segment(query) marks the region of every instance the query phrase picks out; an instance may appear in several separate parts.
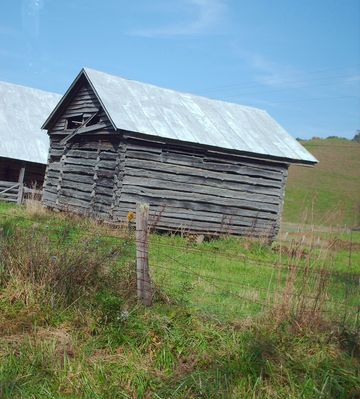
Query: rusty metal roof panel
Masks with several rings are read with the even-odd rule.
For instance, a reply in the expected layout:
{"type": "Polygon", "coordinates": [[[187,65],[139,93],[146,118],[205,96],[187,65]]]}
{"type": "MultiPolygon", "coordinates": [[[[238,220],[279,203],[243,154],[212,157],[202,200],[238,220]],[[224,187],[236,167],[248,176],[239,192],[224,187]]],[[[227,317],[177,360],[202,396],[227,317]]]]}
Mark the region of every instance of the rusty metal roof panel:
{"type": "Polygon", "coordinates": [[[210,99],[186,93],[182,93],[135,81],[125,79],[87,68],[84,71],[116,128],[166,138],[212,146],[273,157],[285,158],[298,163],[315,163],[319,162],[306,149],[291,136],[264,110],[232,103],[210,99]]]}
{"type": "Polygon", "coordinates": [[[5,82],[0,82],[0,157],[4,157],[33,162],[46,164],[48,155],[49,143],[48,136],[45,131],[41,130],[41,125],[61,98],[61,95],[5,82]]]}

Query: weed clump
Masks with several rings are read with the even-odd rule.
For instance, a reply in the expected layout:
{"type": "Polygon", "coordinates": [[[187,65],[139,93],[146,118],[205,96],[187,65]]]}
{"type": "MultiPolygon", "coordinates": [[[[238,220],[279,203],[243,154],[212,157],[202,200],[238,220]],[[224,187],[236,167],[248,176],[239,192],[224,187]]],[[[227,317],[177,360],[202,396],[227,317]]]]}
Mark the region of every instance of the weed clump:
{"type": "Polygon", "coordinates": [[[54,237],[37,228],[27,229],[19,229],[5,226],[6,234],[0,241],[0,289],[5,293],[8,287],[22,287],[19,291],[27,290],[26,297],[36,297],[38,302],[43,306],[48,306],[52,308],[65,308],[75,303],[90,305],[98,296],[100,292],[116,293],[116,297],[128,298],[131,294],[128,283],[132,279],[130,270],[126,262],[120,263],[123,248],[110,244],[106,245],[100,242],[100,237],[69,239],[69,232],[60,231],[59,235],[54,237]]]}

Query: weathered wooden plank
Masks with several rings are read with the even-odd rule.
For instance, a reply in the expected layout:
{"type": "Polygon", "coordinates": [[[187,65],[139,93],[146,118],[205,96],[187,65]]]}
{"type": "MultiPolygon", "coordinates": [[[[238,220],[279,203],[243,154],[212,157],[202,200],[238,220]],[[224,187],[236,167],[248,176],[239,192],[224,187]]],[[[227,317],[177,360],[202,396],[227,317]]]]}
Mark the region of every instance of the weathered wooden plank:
{"type": "Polygon", "coordinates": [[[17,201],[18,195],[18,191],[16,192],[9,192],[9,191],[5,193],[0,193],[0,198],[4,200],[12,199],[16,199],[14,200],[17,201]]]}
{"type": "MultiPolygon", "coordinates": [[[[250,200],[237,199],[221,197],[217,197],[210,195],[175,191],[173,190],[167,190],[152,188],[135,187],[127,185],[123,185],[122,189],[122,193],[127,194],[138,195],[146,197],[166,199],[179,199],[187,201],[191,201],[212,204],[221,204],[227,206],[239,207],[256,210],[264,210],[274,212],[278,212],[279,208],[279,204],[273,204],[257,202],[250,200]]],[[[151,203],[151,201],[143,201],[146,202],[151,203]]]]}
{"type": "Polygon", "coordinates": [[[70,109],[75,105],[87,103],[88,104],[100,105],[95,95],[90,93],[78,93],[71,102],[68,106],[67,109],[70,109]]]}
{"type": "Polygon", "coordinates": [[[97,170],[96,173],[98,179],[103,178],[107,178],[112,179],[115,175],[115,171],[113,170],[108,170],[100,169],[102,170],[97,170]]]}
{"type": "Polygon", "coordinates": [[[100,195],[98,192],[94,198],[94,204],[99,204],[99,203],[107,205],[110,211],[110,207],[112,203],[112,196],[110,196],[100,195]]]}
{"type": "Polygon", "coordinates": [[[5,187],[3,188],[11,187],[19,183],[17,182],[1,181],[0,182],[0,187],[5,187]]]}
{"type": "Polygon", "coordinates": [[[50,192],[47,188],[43,191],[43,195],[42,200],[45,205],[49,205],[54,206],[56,205],[56,201],[57,195],[58,194],[50,192]]]}
{"type": "MultiPolygon", "coordinates": [[[[167,218],[171,219],[172,218],[180,221],[209,222],[222,226],[229,226],[234,225],[239,226],[259,228],[271,228],[274,224],[273,220],[256,219],[247,217],[231,215],[220,214],[209,212],[191,211],[179,208],[161,208],[152,206],[151,216],[154,223],[159,219],[167,218]]],[[[126,216],[129,211],[135,211],[135,203],[128,207],[118,207],[114,213],[115,216],[126,216]]]]}
{"type": "Polygon", "coordinates": [[[94,168],[88,166],[84,166],[72,164],[65,164],[63,168],[63,172],[65,173],[68,172],[76,174],[93,175],[94,173],[94,168]]]}
{"type": "Polygon", "coordinates": [[[82,166],[95,167],[96,161],[96,159],[77,158],[73,158],[68,156],[67,157],[65,161],[65,165],[70,165],[68,164],[79,166],[77,165],[82,166]]]}
{"type": "Polygon", "coordinates": [[[132,151],[141,151],[154,153],[161,154],[163,150],[163,146],[159,145],[159,143],[156,147],[155,143],[151,145],[151,143],[149,146],[149,143],[143,143],[139,144],[137,143],[133,143],[129,142],[131,143],[127,143],[127,150],[132,151]]]}
{"type": "Polygon", "coordinates": [[[226,233],[233,234],[237,231],[242,233],[246,232],[250,234],[254,232],[261,232],[265,230],[271,231],[272,230],[270,226],[267,229],[263,227],[257,226],[249,226],[233,224],[225,224],[213,223],[205,221],[201,221],[180,219],[169,217],[164,216],[158,220],[154,221],[154,226],[162,226],[187,229],[192,230],[213,231],[221,233],[226,233]]]}
{"type": "Polygon", "coordinates": [[[273,195],[266,195],[258,193],[236,190],[232,190],[225,188],[215,187],[208,185],[197,184],[180,182],[180,181],[173,182],[150,178],[145,179],[140,177],[129,176],[125,176],[123,183],[123,185],[128,185],[145,189],[155,187],[159,189],[175,190],[184,193],[202,194],[220,197],[252,201],[279,205],[280,199],[279,193],[273,192],[273,195]]]}
{"type": "Polygon", "coordinates": [[[94,180],[92,175],[77,174],[72,171],[71,172],[67,171],[65,171],[63,175],[63,179],[66,180],[74,182],[76,182],[88,184],[93,184],[94,180]]]}
{"type": "Polygon", "coordinates": [[[68,107],[62,116],[62,117],[66,117],[70,114],[68,113],[73,113],[77,112],[80,113],[84,113],[89,112],[89,110],[93,111],[94,112],[98,112],[100,107],[99,103],[93,99],[88,97],[83,97],[73,101],[68,107]]]}
{"type": "Polygon", "coordinates": [[[204,186],[209,186],[230,189],[240,191],[245,191],[251,193],[255,193],[279,196],[281,192],[281,185],[277,183],[276,187],[272,186],[266,186],[259,184],[255,184],[256,180],[252,179],[253,184],[246,183],[240,178],[236,181],[232,180],[225,180],[221,178],[223,174],[216,172],[218,176],[216,178],[207,176],[200,175],[195,173],[194,174],[168,173],[156,170],[149,170],[137,168],[127,167],[126,172],[126,176],[135,176],[144,179],[160,179],[164,181],[169,181],[176,185],[176,182],[187,183],[200,184],[204,186]]]}
{"type": "Polygon", "coordinates": [[[101,195],[99,194],[105,195],[111,197],[112,197],[113,193],[113,189],[111,186],[110,188],[101,186],[100,185],[96,185],[95,192],[96,196],[101,195]]]}
{"type": "Polygon", "coordinates": [[[116,152],[111,152],[101,151],[100,155],[101,159],[101,161],[111,161],[116,162],[118,151],[115,153],[116,152]]]}
{"type": "Polygon", "coordinates": [[[111,170],[115,169],[116,165],[116,161],[111,161],[103,160],[101,159],[98,165],[99,169],[111,169],[111,170]]]}
{"type": "Polygon", "coordinates": [[[59,172],[61,170],[61,166],[60,162],[53,162],[48,165],[48,170],[50,171],[59,172]]]}
{"type": "Polygon", "coordinates": [[[92,151],[80,149],[75,149],[71,148],[68,152],[68,156],[74,158],[92,159],[96,159],[97,157],[97,153],[96,151],[92,151]]]}
{"type": "Polygon", "coordinates": [[[256,168],[248,166],[233,164],[224,164],[213,162],[205,162],[201,159],[189,156],[181,156],[177,157],[168,155],[163,153],[160,156],[156,154],[137,151],[127,151],[127,157],[139,160],[147,160],[178,165],[187,166],[214,171],[219,171],[223,173],[230,173],[241,174],[251,176],[257,176],[265,179],[282,180],[282,173],[259,168],[256,168]]]}
{"type": "MultiPolygon", "coordinates": [[[[218,206],[209,207],[205,205],[199,204],[193,205],[193,208],[187,208],[185,203],[178,201],[167,201],[165,202],[154,202],[151,209],[153,213],[161,214],[164,212],[177,215],[187,215],[183,218],[191,218],[197,220],[202,220],[202,218],[207,218],[217,220],[227,220],[232,219],[245,222],[260,225],[264,224],[267,225],[268,223],[272,224],[276,219],[276,214],[268,212],[256,212],[256,211],[239,208],[234,208],[218,206]]],[[[120,201],[115,211],[118,212],[127,212],[135,210],[136,201],[132,202],[128,202],[120,201]]]]}
{"type": "Polygon", "coordinates": [[[81,192],[75,189],[70,189],[61,188],[59,192],[59,196],[63,197],[63,196],[72,198],[77,199],[88,201],[90,204],[91,197],[90,192],[81,192]]]}
{"type": "Polygon", "coordinates": [[[63,148],[59,149],[51,148],[49,152],[49,155],[52,157],[60,157],[62,156],[63,148]]]}
{"type": "Polygon", "coordinates": [[[87,213],[90,209],[90,202],[82,200],[83,199],[76,198],[72,196],[67,196],[63,195],[58,198],[58,201],[59,205],[64,205],[63,209],[66,210],[70,210],[72,206],[73,207],[80,208],[80,211],[82,208],[82,213],[87,213]]]}
{"type": "Polygon", "coordinates": [[[94,105],[92,106],[91,106],[83,104],[81,106],[77,107],[68,108],[66,112],[65,114],[64,112],[64,117],[68,118],[74,116],[82,115],[84,113],[93,113],[98,112],[99,108],[94,105]]]}
{"type": "Polygon", "coordinates": [[[64,188],[71,188],[75,190],[84,192],[88,193],[91,192],[91,191],[93,187],[93,183],[89,184],[87,184],[83,182],[74,182],[70,180],[68,180],[63,177],[61,184],[61,187],[64,188]]]}
{"type": "Polygon", "coordinates": [[[211,212],[229,215],[247,216],[257,219],[271,219],[275,220],[277,217],[277,213],[259,209],[259,210],[250,209],[237,206],[223,206],[220,202],[216,204],[182,200],[178,198],[174,199],[169,198],[165,199],[138,194],[131,194],[123,193],[120,198],[119,205],[120,207],[122,203],[135,203],[143,201],[147,201],[154,206],[160,207],[167,206],[178,208],[192,209],[194,211],[202,211],[211,212]]]}
{"type": "Polygon", "coordinates": [[[186,166],[180,166],[173,164],[162,163],[154,161],[131,159],[126,158],[125,165],[126,170],[129,168],[151,170],[176,174],[206,177],[227,181],[241,182],[251,184],[274,187],[282,187],[282,181],[265,178],[261,176],[248,176],[245,171],[239,170],[235,173],[224,173],[221,171],[216,171],[197,168],[186,166]]]}
{"type": "Polygon", "coordinates": [[[6,197],[10,197],[15,196],[13,197],[17,198],[19,190],[18,188],[16,189],[14,189],[8,190],[4,192],[4,190],[1,190],[0,195],[0,197],[4,198],[6,197]]]}
{"type": "Polygon", "coordinates": [[[96,151],[99,147],[101,151],[111,152],[117,152],[118,143],[104,142],[106,141],[99,143],[96,141],[91,141],[87,142],[85,141],[80,141],[78,142],[73,142],[72,145],[72,149],[83,149],[94,150],[96,151]]]}
{"type": "Polygon", "coordinates": [[[47,184],[45,187],[45,191],[49,193],[56,194],[57,194],[57,186],[52,186],[47,184]]]}
{"type": "Polygon", "coordinates": [[[52,186],[57,187],[59,179],[58,176],[54,177],[50,177],[49,174],[46,181],[46,186],[52,186]]]}
{"type": "MultiPolygon", "coordinates": [[[[106,177],[98,177],[96,180],[96,185],[100,187],[104,187],[114,189],[114,184],[115,184],[113,180],[106,177]]],[[[116,174],[116,172],[114,176],[115,178],[116,174]]]]}

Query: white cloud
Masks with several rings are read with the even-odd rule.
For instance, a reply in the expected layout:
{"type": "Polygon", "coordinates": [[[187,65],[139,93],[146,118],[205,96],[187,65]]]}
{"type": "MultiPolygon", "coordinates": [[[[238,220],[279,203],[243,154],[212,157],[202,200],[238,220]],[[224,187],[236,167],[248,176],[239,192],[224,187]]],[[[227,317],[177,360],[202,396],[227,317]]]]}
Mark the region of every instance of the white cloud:
{"type": "Polygon", "coordinates": [[[22,25],[25,32],[31,36],[35,37],[39,37],[40,19],[40,12],[44,4],[44,0],[23,0],[22,7],[22,25]]]}
{"type": "Polygon", "coordinates": [[[179,4],[186,8],[186,10],[195,15],[194,18],[188,21],[179,21],[166,25],[160,27],[152,28],[136,29],[128,32],[129,35],[137,36],[150,37],[182,36],[187,35],[197,35],[213,33],[216,29],[222,26],[226,18],[228,6],[227,8],[227,0],[177,0],[177,4],[179,4]]]}

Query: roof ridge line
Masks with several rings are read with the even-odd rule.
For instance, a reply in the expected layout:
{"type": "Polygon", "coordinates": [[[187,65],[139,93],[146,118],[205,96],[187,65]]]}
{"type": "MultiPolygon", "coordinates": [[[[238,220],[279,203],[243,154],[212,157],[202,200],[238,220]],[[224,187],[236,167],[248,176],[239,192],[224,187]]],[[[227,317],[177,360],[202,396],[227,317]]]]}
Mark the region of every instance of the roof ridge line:
{"type": "Polygon", "coordinates": [[[234,102],[213,98],[208,97],[203,95],[196,94],[189,92],[181,91],[170,88],[163,87],[152,83],[147,83],[134,79],[127,78],[105,72],[95,69],[87,67],[83,67],[82,70],[86,71],[87,70],[113,77],[119,79],[124,80],[138,84],[149,86],[162,90],[165,90],[170,92],[179,94],[185,96],[189,96],[203,99],[208,101],[212,101],[235,106],[241,107],[247,109],[254,110],[262,112],[268,112],[264,109],[252,106],[241,104],[234,102]]]}

